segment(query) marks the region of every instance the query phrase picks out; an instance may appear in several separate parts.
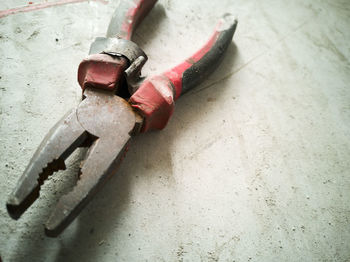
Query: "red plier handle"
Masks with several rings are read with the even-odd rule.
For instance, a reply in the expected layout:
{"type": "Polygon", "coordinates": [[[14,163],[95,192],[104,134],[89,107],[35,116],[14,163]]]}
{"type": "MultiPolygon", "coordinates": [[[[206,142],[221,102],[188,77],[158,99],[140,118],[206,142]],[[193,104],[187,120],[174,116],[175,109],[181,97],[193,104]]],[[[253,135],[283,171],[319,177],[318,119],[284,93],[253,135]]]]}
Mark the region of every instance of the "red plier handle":
{"type": "MultiPolygon", "coordinates": [[[[142,132],[152,129],[161,129],[165,127],[174,110],[174,101],[186,92],[203,81],[211,72],[215,70],[222,59],[228,46],[232,40],[237,25],[237,21],[231,14],[226,14],[222,16],[217,25],[214,32],[205,45],[200,48],[196,53],[178,65],[162,74],[146,78],[133,93],[129,100],[130,104],[144,117],[144,123],[142,132]]],[[[113,16],[107,32],[107,37],[115,37],[130,40],[137,26],[153,7],[157,0],[129,0],[122,1],[113,16]]],[[[146,56],[144,62],[148,59],[146,56]]]]}
{"type": "Polygon", "coordinates": [[[197,52],[182,63],[165,73],[144,79],[140,77],[140,70],[147,60],[147,56],[137,44],[130,40],[137,25],[153,6],[157,0],[129,0],[123,1],[114,16],[108,30],[107,37],[97,37],[90,47],[90,55],[80,63],[78,71],[78,80],[83,90],[83,99],[76,108],[67,113],[46,135],[18,182],[7,202],[8,213],[17,220],[33,202],[39,197],[40,187],[48,177],[58,170],[65,169],[65,160],[80,146],[89,148],[80,168],[79,179],[72,191],[61,197],[46,224],[46,235],[55,237],[63,231],[89,202],[92,198],[115,172],[125,155],[132,136],[151,129],[163,129],[174,111],[174,102],[182,93],[186,92],[202,81],[204,77],[215,69],[223,56],[233,36],[237,22],[232,16],[227,14],[222,17],[209,41],[197,52]]]}
{"type": "Polygon", "coordinates": [[[124,39],[131,40],[133,34],[136,28],[143,19],[149,12],[153,7],[158,0],[121,0],[121,1],[118,7],[115,11],[111,19],[107,32],[107,37],[113,37],[117,36],[124,39]]]}

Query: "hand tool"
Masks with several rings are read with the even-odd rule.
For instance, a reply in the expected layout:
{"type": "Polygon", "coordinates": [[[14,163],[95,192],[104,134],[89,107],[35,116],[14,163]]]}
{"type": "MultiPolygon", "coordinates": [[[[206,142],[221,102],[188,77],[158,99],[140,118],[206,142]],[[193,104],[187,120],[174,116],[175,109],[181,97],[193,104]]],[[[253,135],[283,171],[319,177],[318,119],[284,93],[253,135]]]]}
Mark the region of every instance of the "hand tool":
{"type": "Polygon", "coordinates": [[[96,193],[116,171],[127,150],[130,139],[137,134],[153,129],[163,129],[166,125],[174,110],[174,102],[183,94],[198,84],[217,67],[232,39],[238,21],[231,14],[225,14],[220,20],[208,42],[192,56],[180,64],[162,74],[145,78],[141,76],[141,69],[147,60],[147,56],[136,43],[131,41],[135,28],[153,7],[157,0],[128,0],[121,3],[113,15],[106,36],[96,38],[90,48],[89,56],[80,63],[78,70],[78,81],[83,91],[83,99],[77,107],[66,114],[48,133],[35,153],[9,198],[7,202],[7,210],[12,218],[18,219],[24,212],[39,196],[40,187],[48,176],[59,170],[65,170],[65,159],[78,147],[89,147],[81,166],[79,177],[76,185],[71,192],[61,197],[57,205],[51,214],[45,226],[45,231],[48,236],[54,237],[60,234],[81,211],[96,193]]]}

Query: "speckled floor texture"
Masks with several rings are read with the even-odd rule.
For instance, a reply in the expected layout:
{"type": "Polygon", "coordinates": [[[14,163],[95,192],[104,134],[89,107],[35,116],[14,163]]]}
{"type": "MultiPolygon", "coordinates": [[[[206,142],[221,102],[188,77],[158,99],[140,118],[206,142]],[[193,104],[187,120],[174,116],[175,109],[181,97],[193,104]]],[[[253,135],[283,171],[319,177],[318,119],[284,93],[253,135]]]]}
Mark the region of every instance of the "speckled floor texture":
{"type": "MultiPolygon", "coordinates": [[[[71,190],[75,183],[83,151],[79,150],[67,160],[67,170],[56,173],[43,185],[40,197],[17,222],[7,215],[5,202],[43,137],[61,116],[80,101],[81,91],[76,79],[78,63],[87,56],[90,44],[96,36],[104,36],[112,13],[119,1],[101,0],[58,5],[34,11],[11,14],[0,18],[0,210],[0,254],[3,261],[235,261],[350,261],[350,7],[349,0],[307,0],[285,1],[280,0],[252,1],[248,0],[190,1],[160,0],[139,28],[134,39],[148,54],[149,59],[143,71],[147,75],[159,73],[175,65],[196,51],[210,37],[218,17],[227,11],[237,15],[239,22],[235,36],[222,63],[206,81],[177,101],[174,115],[165,130],[141,134],[133,140],[126,158],[115,175],[73,223],[57,239],[45,237],[43,225],[60,197],[71,190]]],[[[27,5],[27,0],[0,1],[0,11],[27,5]]],[[[35,5],[45,0],[34,0],[35,5]]]]}

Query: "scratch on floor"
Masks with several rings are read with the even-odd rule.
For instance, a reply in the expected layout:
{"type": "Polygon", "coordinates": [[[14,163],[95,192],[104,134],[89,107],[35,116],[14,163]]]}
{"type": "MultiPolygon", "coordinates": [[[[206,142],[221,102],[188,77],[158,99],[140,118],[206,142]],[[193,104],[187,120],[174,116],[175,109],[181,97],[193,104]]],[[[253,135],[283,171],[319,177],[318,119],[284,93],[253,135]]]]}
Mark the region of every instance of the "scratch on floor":
{"type": "MultiPolygon", "coordinates": [[[[19,13],[26,12],[34,11],[46,8],[48,8],[61,5],[76,3],[88,1],[90,0],[59,0],[61,1],[51,2],[47,2],[36,4],[31,4],[24,6],[9,9],[0,11],[0,18],[19,13]]],[[[91,0],[93,1],[100,2],[106,4],[109,2],[105,0],[91,0]]]]}

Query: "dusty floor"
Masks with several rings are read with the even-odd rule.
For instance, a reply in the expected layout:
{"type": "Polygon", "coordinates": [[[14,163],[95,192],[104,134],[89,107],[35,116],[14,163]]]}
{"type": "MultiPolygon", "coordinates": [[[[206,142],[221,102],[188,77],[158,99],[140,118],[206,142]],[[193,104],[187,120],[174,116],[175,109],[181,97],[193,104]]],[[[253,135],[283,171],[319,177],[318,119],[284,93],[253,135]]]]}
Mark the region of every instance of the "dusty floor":
{"type": "MultiPolygon", "coordinates": [[[[239,21],[238,29],[223,63],[207,81],[178,101],[174,116],[165,130],[141,135],[135,139],[120,170],[65,232],[57,239],[45,238],[43,225],[59,197],[73,187],[81,156],[81,151],[69,159],[68,170],[52,176],[42,189],[41,198],[17,221],[10,220],[4,203],[44,135],[65,112],[76,105],[80,98],[80,89],[76,81],[77,65],[86,55],[94,37],[104,35],[111,15],[118,2],[110,0],[106,4],[99,0],[58,6],[36,11],[15,14],[0,18],[0,107],[0,150],[0,254],[4,261],[309,261],[350,261],[350,61],[350,5],[348,0],[248,1],[244,0],[218,1],[160,1],[138,30],[135,39],[150,57],[144,72],[150,74],[160,72],[176,64],[196,50],[210,35],[218,16],[225,12],[237,14],[239,21]]],[[[27,1],[1,1],[0,10],[26,5],[27,1]]]]}

